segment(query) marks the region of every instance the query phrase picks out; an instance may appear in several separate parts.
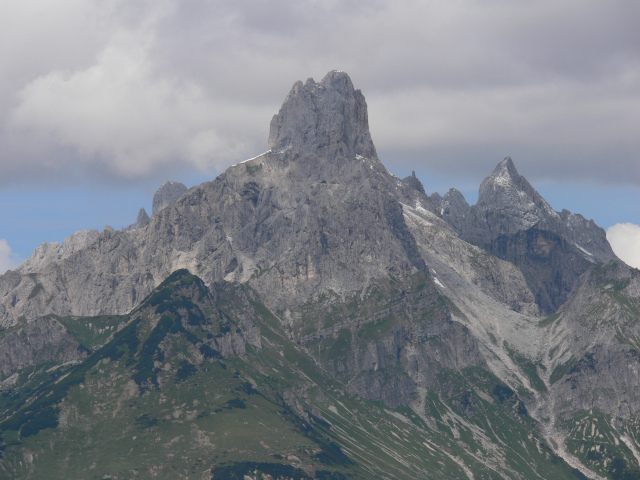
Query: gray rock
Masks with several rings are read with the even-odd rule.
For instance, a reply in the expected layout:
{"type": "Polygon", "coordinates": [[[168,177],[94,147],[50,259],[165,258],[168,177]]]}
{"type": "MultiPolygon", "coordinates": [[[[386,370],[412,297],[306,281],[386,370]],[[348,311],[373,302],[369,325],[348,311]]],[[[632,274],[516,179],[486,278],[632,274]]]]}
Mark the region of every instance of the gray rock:
{"type": "MultiPolygon", "coordinates": [[[[433,211],[430,199],[387,172],[377,157],[369,134],[365,99],[353,86],[348,76],[341,72],[330,72],[321,83],[296,84],[273,121],[270,139],[272,151],[230,168],[212,182],[207,182],[185,193],[167,208],[156,211],[146,226],[122,233],[106,227],[87,248],[66,257],[44,262],[16,284],[15,280],[0,283],[0,287],[11,289],[0,294],[0,323],[4,326],[14,324],[21,315],[30,320],[47,313],[70,315],[124,314],[134,307],[173,271],[184,267],[201,276],[208,284],[223,279],[247,282],[267,298],[272,308],[281,310],[301,304],[310,296],[329,290],[340,292],[364,288],[372,279],[412,269],[428,271],[404,219],[402,204],[420,205],[425,211],[433,211]]],[[[175,191],[171,183],[166,183],[157,194],[158,199],[168,198],[163,192],[175,191]]]]}
{"type": "MultiPolygon", "coordinates": [[[[391,175],[378,159],[368,129],[366,103],[344,72],[330,72],[322,82],[297,82],[270,126],[269,152],[228,169],[216,179],[178,194],[160,194],[172,208],[157,208],[147,222],[141,210],[135,230],[117,231],[111,228],[72,235],[62,244],[44,244],[20,268],[0,276],[0,325],[5,328],[0,346],[0,369],[5,375],[36,362],[63,362],[82,354],[61,323],[46,314],[87,315],[128,313],[173,271],[184,268],[204,279],[212,297],[196,290],[184,292],[203,301],[212,312],[220,298],[235,298],[229,305],[239,329],[211,339],[209,344],[224,356],[244,356],[261,349],[263,340],[251,307],[261,300],[282,323],[273,327],[305,349],[322,369],[343,384],[346,391],[394,407],[409,405],[426,421],[432,421],[425,404],[428,394],[457,408],[468,418],[482,415],[481,403],[473,403],[473,388],[456,393],[439,388],[439,379],[449,376],[455,384],[470,372],[491,371],[484,381],[491,388],[497,379],[522,396],[548,438],[562,444],[568,419],[593,408],[607,416],[616,439],[607,445],[626,441],[613,424],[619,419],[634,419],[640,411],[639,338],[640,274],[615,260],[603,230],[581,216],[553,210],[506,158],[481,185],[478,203],[471,208],[458,190],[428,197],[415,175],[403,180],[391,175]],[[236,289],[245,293],[226,296],[223,289],[236,289]],[[559,314],[541,322],[540,314],[555,313],[559,314]]],[[[502,442],[478,423],[472,429],[488,452],[502,442]]],[[[446,414],[448,426],[463,425],[452,412],[446,414]]],[[[530,420],[523,416],[522,427],[529,429],[530,420]]],[[[488,389],[485,402],[495,402],[488,389]]]]}
{"type": "Polygon", "coordinates": [[[452,226],[455,230],[459,230],[465,224],[470,207],[461,192],[454,188],[451,188],[442,199],[440,203],[439,212],[443,219],[452,226]]]}
{"type": "MultiPolygon", "coordinates": [[[[443,217],[460,235],[465,241],[480,247],[502,259],[515,263],[522,271],[541,311],[547,314],[555,312],[567,299],[577,279],[590,268],[592,263],[605,263],[615,258],[606,238],[606,233],[592,221],[586,221],[581,215],[574,215],[565,210],[561,213],[555,212],[546,201],[516,169],[511,157],[506,157],[481,184],[477,204],[468,208],[458,200],[450,204],[449,211],[443,217]]],[[[441,205],[446,204],[443,198],[441,205]]]]}
{"type": "Polygon", "coordinates": [[[416,176],[415,171],[412,171],[412,175],[405,177],[402,181],[409,186],[415,190],[425,195],[426,195],[426,193],[424,189],[424,187],[420,181],[416,176]]]}
{"type": "Polygon", "coordinates": [[[152,215],[156,215],[164,208],[172,204],[186,192],[187,190],[186,186],[179,182],[165,181],[154,194],[152,206],[152,215]]]}
{"type": "Polygon", "coordinates": [[[50,362],[63,363],[80,359],[86,357],[88,353],[57,319],[50,317],[42,317],[8,333],[0,341],[0,372],[4,379],[19,370],[28,366],[50,362]]]}
{"type": "Polygon", "coordinates": [[[136,221],[123,229],[123,230],[128,231],[134,230],[140,228],[144,226],[149,222],[150,218],[144,208],[140,208],[136,221]]]}
{"type": "Polygon", "coordinates": [[[367,108],[365,100],[360,90],[355,90],[349,76],[343,72],[335,70],[328,73],[319,84],[310,78],[304,84],[300,81],[296,82],[285,100],[279,113],[272,118],[268,144],[270,150],[274,153],[289,151],[291,155],[328,157],[333,156],[352,159],[357,155],[367,158],[378,158],[369,132],[367,108]]]}
{"type": "Polygon", "coordinates": [[[58,242],[47,243],[45,242],[36,248],[30,257],[18,267],[18,271],[22,273],[34,273],[51,264],[69,257],[75,253],[88,247],[92,242],[96,240],[99,234],[98,230],[92,229],[90,230],[81,230],[65,238],[61,246],[58,242]]]}

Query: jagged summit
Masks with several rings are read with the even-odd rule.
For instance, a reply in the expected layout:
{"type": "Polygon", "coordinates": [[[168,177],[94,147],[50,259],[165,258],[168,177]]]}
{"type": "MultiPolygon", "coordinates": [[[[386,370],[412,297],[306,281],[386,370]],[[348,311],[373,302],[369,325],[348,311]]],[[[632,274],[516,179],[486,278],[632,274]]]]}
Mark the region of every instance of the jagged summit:
{"type": "Polygon", "coordinates": [[[543,313],[553,313],[565,302],[576,280],[595,263],[605,263],[615,258],[603,229],[580,215],[575,215],[565,210],[559,215],[517,170],[512,159],[507,156],[481,184],[477,204],[467,208],[462,197],[454,194],[444,197],[440,202],[440,213],[443,219],[457,231],[462,239],[518,266],[524,274],[529,286],[536,297],[536,302],[543,313]]]}
{"type": "Polygon", "coordinates": [[[269,148],[274,153],[289,151],[294,154],[353,158],[357,155],[367,158],[378,158],[369,132],[367,106],[363,94],[354,88],[350,78],[345,72],[334,70],[326,75],[319,84],[310,77],[304,84],[300,81],[295,83],[278,113],[273,118],[270,125],[269,148]]]}
{"type": "Polygon", "coordinates": [[[544,199],[517,170],[511,157],[507,157],[499,163],[488,177],[482,183],[479,190],[478,205],[505,208],[518,211],[518,215],[525,214],[522,220],[527,227],[531,226],[536,223],[544,216],[558,217],[556,213],[544,199]]]}

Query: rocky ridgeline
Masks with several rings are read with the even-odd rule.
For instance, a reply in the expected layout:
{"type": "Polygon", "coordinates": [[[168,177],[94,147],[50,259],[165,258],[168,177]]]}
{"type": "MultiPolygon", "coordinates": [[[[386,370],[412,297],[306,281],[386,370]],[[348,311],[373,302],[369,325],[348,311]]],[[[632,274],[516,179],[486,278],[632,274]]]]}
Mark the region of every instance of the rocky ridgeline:
{"type": "Polygon", "coordinates": [[[595,264],[608,262],[616,258],[607,240],[605,231],[579,214],[572,214],[568,211],[556,212],[525,178],[519,175],[511,158],[507,156],[481,184],[477,205],[469,206],[460,192],[452,188],[443,198],[432,196],[440,211],[441,217],[452,226],[462,239],[487,251],[500,258],[514,263],[521,269],[543,313],[552,314],[564,303],[579,277],[595,264]]]}
{"type": "Polygon", "coordinates": [[[167,181],[154,197],[154,213],[146,225],[124,232],[106,228],[81,249],[68,255],[45,256],[25,275],[18,271],[0,278],[0,323],[5,326],[15,324],[20,316],[30,320],[44,314],[83,315],[127,312],[174,270],[185,267],[197,273],[209,283],[223,278],[250,282],[279,309],[302,303],[307,297],[326,289],[341,291],[367,286],[369,279],[415,268],[426,272],[426,267],[403,220],[402,204],[419,202],[424,208],[433,209],[429,198],[388,173],[377,157],[369,132],[366,103],[345,73],[333,71],[320,82],[296,83],[272,123],[269,141],[272,151],[231,168],[214,180],[182,193],[185,186],[167,181]],[[171,209],[160,207],[173,199],[171,209]]]}

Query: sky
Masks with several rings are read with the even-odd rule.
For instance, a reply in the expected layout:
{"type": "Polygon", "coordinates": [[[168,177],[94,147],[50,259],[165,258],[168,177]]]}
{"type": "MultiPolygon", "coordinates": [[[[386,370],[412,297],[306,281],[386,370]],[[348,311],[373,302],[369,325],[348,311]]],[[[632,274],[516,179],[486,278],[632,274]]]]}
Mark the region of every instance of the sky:
{"type": "Polygon", "coordinates": [[[266,151],[269,123],[295,81],[312,77],[319,81],[330,69],[344,69],[367,99],[371,133],[380,158],[391,172],[403,178],[414,170],[429,193],[457,187],[473,205],[480,183],[505,156],[511,156],[519,170],[557,211],[565,208],[591,219],[607,230],[615,251],[628,263],[640,265],[640,125],[640,3],[635,0],[427,0],[423,1],[255,0],[26,0],[0,3],[0,273],[17,265],[42,242],[60,242],[69,234],[85,228],[122,227],[134,222],[141,206],[150,213],[153,193],[165,180],[181,181],[189,187],[212,179],[231,165],[266,151]]]}

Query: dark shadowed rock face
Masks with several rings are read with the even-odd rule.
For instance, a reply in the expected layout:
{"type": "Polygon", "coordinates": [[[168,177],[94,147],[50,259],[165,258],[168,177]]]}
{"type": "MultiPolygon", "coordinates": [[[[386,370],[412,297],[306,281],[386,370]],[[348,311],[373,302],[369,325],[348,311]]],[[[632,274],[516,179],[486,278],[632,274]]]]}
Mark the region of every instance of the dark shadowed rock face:
{"type": "Polygon", "coordinates": [[[184,194],[187,190],[186,186],[180,182],[166,181],[154,194],[152,206],[152,215],[155,215],[167,206],[173,203],[184,194]]]}
{"type": "Polygon", "coordinates": [[[85,357],[88,353],[68,331],[63,324],[53,317],[39,318],[23,327],[7,333],[0,341],[0,374],[5,378],[17,371],[28,366],[50,362],[58,362],[62,363],[79,359],[85,357]]]}

